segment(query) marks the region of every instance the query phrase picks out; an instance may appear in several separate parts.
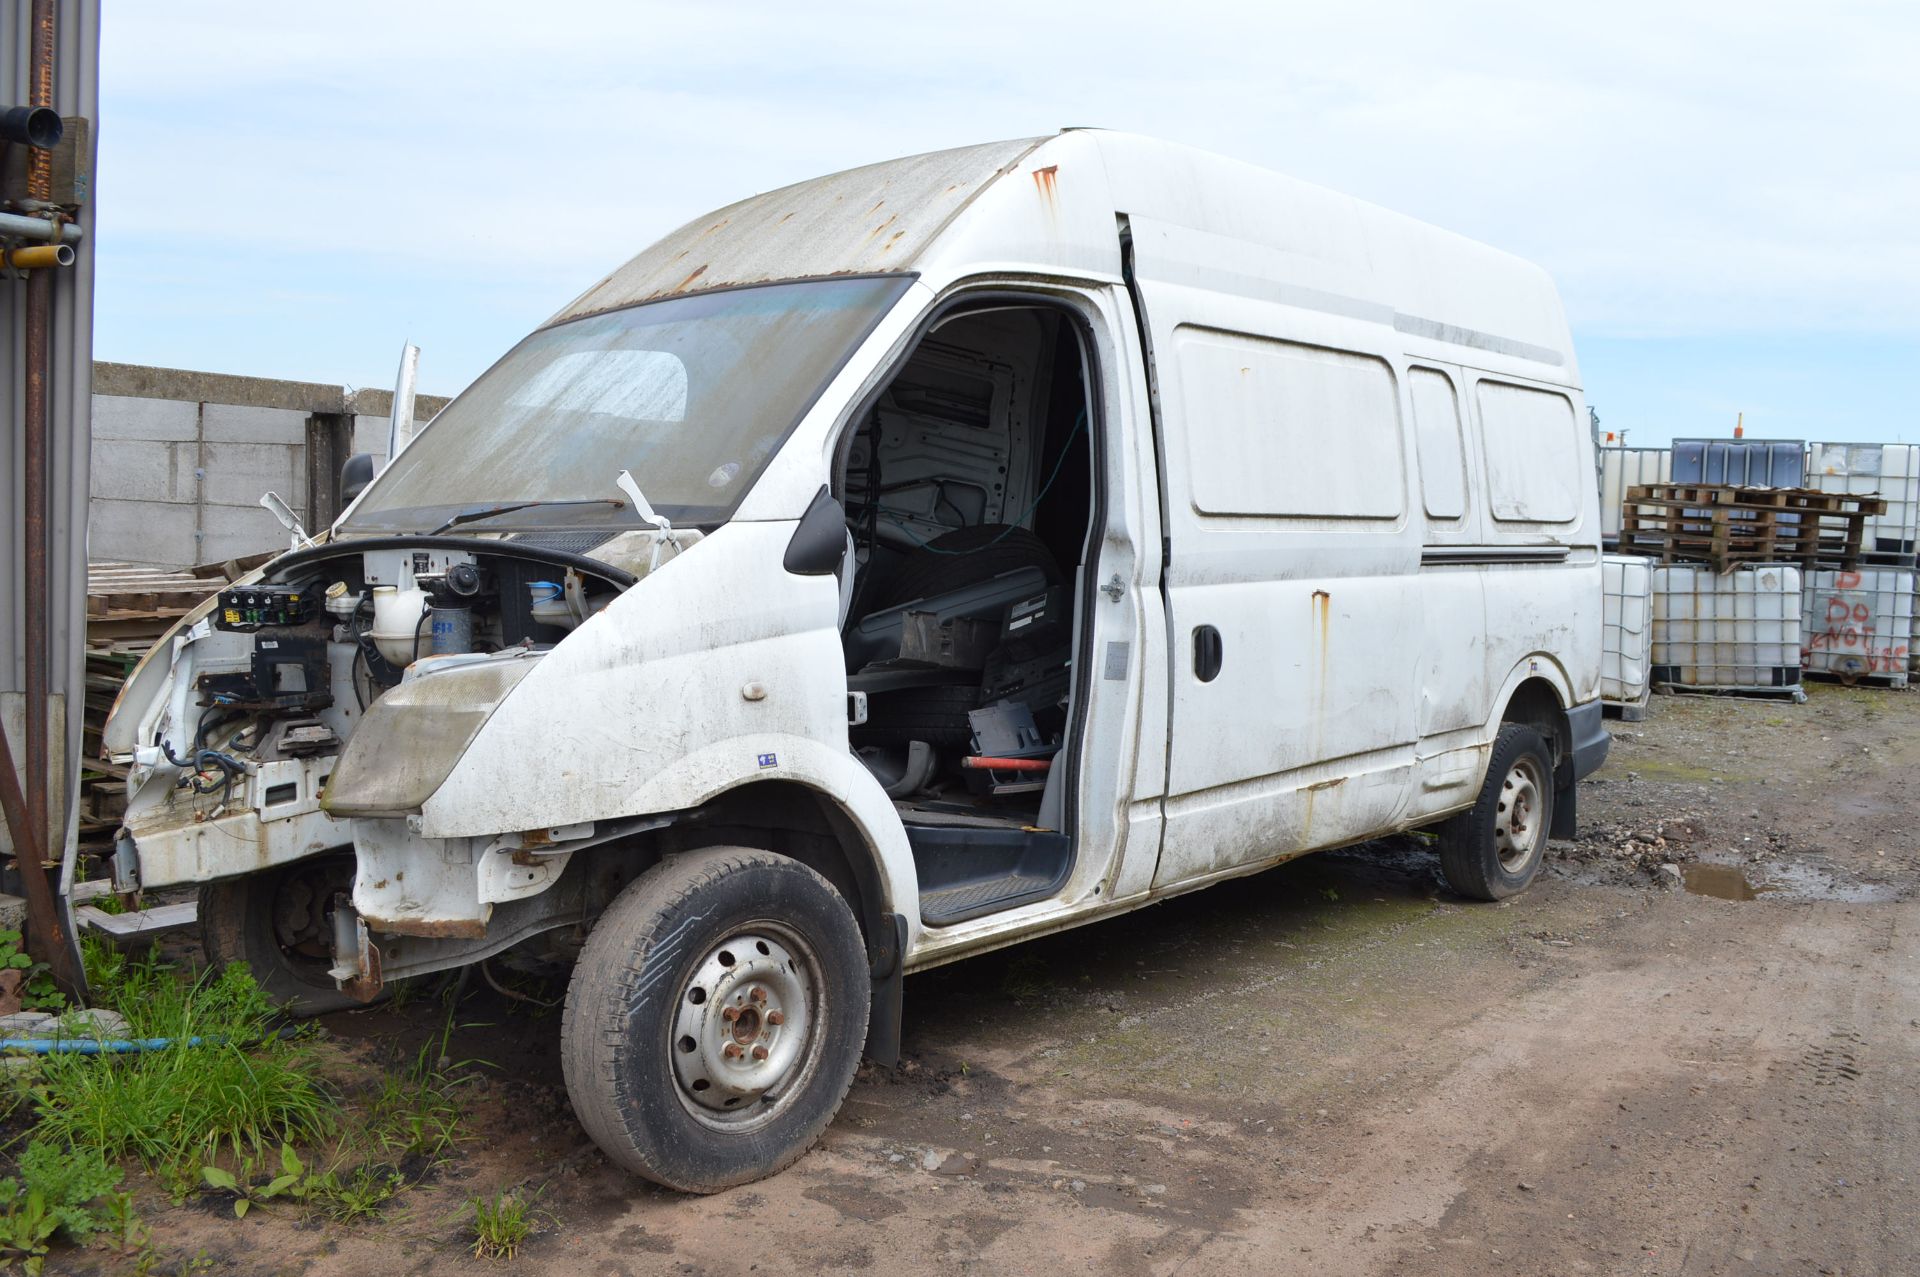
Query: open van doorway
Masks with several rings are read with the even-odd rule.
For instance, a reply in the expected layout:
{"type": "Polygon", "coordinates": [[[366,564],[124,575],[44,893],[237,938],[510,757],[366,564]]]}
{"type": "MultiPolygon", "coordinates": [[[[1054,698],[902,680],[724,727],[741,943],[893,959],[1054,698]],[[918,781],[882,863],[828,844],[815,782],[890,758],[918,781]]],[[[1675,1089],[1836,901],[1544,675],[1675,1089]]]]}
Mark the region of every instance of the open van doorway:
{"type": "Polygon", "coordinates": [[[1090,350],[1073,318],[1054,306],[997,300],[950,311],[923,335],[855,421],[837,484],[848,518],[856,565],[843,633],[850,692],[865,703],[865,719],[849,729],[853,748],[896,804],[915,855],[922,923],[938,927],[1049,898],[1066,882],[1075,859],[1074,797],[1085,692],[1079,653],[1097,509],[1090,350]]]}

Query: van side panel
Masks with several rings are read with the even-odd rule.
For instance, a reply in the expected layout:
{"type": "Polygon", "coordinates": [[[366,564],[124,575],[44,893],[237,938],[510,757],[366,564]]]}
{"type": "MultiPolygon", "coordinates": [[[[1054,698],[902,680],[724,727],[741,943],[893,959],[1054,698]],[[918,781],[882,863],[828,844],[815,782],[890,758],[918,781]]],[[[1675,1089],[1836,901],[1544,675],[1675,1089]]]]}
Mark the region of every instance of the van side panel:
{"type": "MultiPolygon", "coordinates": [[[[1471,383],[1466,395],[1482,461],[1482,480],[1487,498],[1486,541],[1494,560],[1482,569],[1486,585],[1486,648],[1489,683],[1498,690],[1536,661],[1556,666],[1566,679],[1568,708],[1598,696],[1600,627],[1596,620],[1600,597],[1599,514],[1592,445],[1583,399],[1577,389],[1470,371],[1471,383]],[[1560,559],[1528,562],[1517,557],[1558,552],[1560,559]],[[1516,558],[1499,562],[1502,553],[1516,558]]],[[[1495,719],[1503,706],[1490,707],[1495,719]]]]}
{"type": "Polygon", "coordinates": [[[1296,307],[1277,297],[1237,295],[1216,286],[1239,255],[1232,242],[1142,220],[1134,223],[1137,278],[1159,383],[1169,545],[1164,589],[1170,616],[1170,740],[1165,831],[1154,887],[1353,840],[1395,822],[1411,785],[1418,732],[1419,652],[1427,598],[1419,574],[1421,524],[1410,503],[1411,442],[1390,328],[1354,317],[1296,307]]]}
{"type": "MultiPolygon", "coordinates": [[[[1207,233],[1130,215],[1139,292],[1159,384],[1168,532],[1170,750],[1165,831],[1155,888],[1441,819],[1473,802],[1508,686],[1544,660],[1569,705],[1591,696],[1597,644],[1597,508],[1580,394],[1571,385],[1571,354],[1487,332],[1406,315],[1376,300],[1382,281],[1207,233]]],[[[1446,315],[1446,296],[1421,296],[1430,313],[1446,315]]]]}

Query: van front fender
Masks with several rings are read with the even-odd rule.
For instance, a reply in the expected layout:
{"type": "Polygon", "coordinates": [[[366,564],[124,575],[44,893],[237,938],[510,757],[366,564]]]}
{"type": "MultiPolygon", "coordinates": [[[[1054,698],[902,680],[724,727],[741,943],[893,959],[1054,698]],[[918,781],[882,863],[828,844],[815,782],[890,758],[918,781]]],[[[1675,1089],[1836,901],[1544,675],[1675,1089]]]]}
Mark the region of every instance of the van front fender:
{"type": "MultiPolygon", "coordinates": [[[[861,842],[877,880],[883,910],[901,912],[908,918],[909,950],[918,937],[917,876],[910,846],[895,808],[874,776],[852,755],[798,735],[768,733],[713,742],[681,757],[628,792],[616,805],[626,814],[640,816],[691,810],[709,804],[737,789],[772,780],[796,784],[817,793],[849,822],[861,842]]],[[[447,836],[433,822],[434,807],[430,803],[420,831],[425,838],[447,836]]]]}

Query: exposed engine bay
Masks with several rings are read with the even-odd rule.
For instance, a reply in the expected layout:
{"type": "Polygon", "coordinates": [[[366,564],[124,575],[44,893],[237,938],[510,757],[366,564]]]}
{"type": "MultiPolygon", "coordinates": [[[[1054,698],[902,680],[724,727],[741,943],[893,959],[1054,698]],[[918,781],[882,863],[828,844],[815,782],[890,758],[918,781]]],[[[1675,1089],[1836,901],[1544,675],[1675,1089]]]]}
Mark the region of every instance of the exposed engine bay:
{"type": "Polygon", "coordinates": [[[159,678],[172,678],[166,697],[154,697],[135,729],[127,828],[138,843],[146,885],[221,876],[217,865],[198,863],[210,839],[243,839],[255,846],[260,867],[351,842],[349,828],[323,810],[323,798],[343,751],[376,701],[404,683],[458,666],[510,659],[534,659],[604,607],[636,578],[626,567],[519,541],[455,537],[391,537],[319,545],[281,557],[257,580],[239,582],[218,593],[203,617],[174,638],[169,668],[156,663],[128,692],[151,695],[159,678]]]}

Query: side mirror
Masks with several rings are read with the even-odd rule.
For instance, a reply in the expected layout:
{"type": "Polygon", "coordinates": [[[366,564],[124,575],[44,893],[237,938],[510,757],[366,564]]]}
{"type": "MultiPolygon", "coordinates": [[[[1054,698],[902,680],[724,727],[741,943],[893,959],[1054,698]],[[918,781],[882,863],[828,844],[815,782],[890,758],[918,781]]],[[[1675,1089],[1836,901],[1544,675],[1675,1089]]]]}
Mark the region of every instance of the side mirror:
{"type": "Polygon", "coordinates": [[[376,474],[374,455],[369,453],[357,453],[350,456],[342,466],[340,478],[340,491],[342,508],[356,499],[373,480],[376,474]]]}

